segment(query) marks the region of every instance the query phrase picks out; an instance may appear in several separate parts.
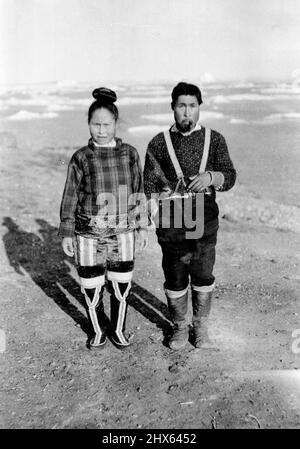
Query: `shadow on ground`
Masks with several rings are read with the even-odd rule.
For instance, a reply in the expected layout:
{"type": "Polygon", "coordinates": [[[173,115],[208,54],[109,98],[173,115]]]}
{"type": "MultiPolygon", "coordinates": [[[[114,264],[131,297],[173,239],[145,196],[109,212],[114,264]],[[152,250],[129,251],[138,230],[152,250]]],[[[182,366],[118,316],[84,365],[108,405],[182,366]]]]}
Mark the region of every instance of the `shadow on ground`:
{"type": "MultiPolygon", "coordinates": [[[[24,269],[38,287],[78,324],[89,339],[93,334],[92,325],[86,316],[68,298],[68,293],[86,309],[86,304],[79,285],[71,274],[73,261],[64,255],[61,246],[61,238],[57,235],[58,229],[42,219],[36,219],[39,229],[40,236],[32,232],[28,232],[19,227],[11,217],[4,217],[3,224],[8,230],[3,237],[3,241],[10,264],[19,275],[24,275],[24,269]]],[[[170,324],[167,306],[151,293],[134,281],[128,302],[134,309],[162,330],[165,338],[170,332],[170,324]]],[[[109,322],[108,317],[105,315],[105,321],[109,322]]]]}

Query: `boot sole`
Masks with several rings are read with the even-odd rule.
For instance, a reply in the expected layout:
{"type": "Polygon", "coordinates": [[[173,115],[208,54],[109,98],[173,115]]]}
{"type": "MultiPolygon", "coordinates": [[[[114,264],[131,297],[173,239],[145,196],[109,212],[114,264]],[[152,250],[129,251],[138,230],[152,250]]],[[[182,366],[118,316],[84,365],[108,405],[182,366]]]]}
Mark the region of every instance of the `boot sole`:
{"type": "Polygon", "coordinates": [[[103,349],[107,342],[107,338],[104,339],[106,340],[102,343],[98,345],[94,345],[91,343],[89,343],[89,349],[91,350],[96,349],[94,350],[99,350],[103,349]]]}
{"type": "Polygon", "coordinates": [[[205,343],[204,343],[200,345],[194,345],[195,347],[195,349],[209,350],[214,351],[218,351],[219,353],[220,349],[221,348],[219,348],[213,344],[205,343]]]}
{"type": "Polygon", "coordinates": [[[186,342],[178,346],[172,346],[172,343],[169,343],[169,348],[173,350],[178,350],[182,349],[186,347],[188,343],[188,341],[186,341],[186,342]]]}
{"type": "Polygon", "coordinates": [[[128,345],[123,345],[115,341],[113,337],[111,337],[111,340],[114,345],[119,349],[122,350],[128,348],[130,345],[130,343],[126,344],[128,345]]]}
{"type": "Polygon", "coordinates": [[[193,344],[196,349],[211,350],[220,351],[220,349],[213,341],[207,340],[209,341],[195,341],[193,344]]]}
{"type": "Polygon", "coordinates": [[[174,347],[169,346],[170,349],[176,351],[181,350],[187,347],[186,346],[186,345],[183,346],[174,348],[174,347]]]}

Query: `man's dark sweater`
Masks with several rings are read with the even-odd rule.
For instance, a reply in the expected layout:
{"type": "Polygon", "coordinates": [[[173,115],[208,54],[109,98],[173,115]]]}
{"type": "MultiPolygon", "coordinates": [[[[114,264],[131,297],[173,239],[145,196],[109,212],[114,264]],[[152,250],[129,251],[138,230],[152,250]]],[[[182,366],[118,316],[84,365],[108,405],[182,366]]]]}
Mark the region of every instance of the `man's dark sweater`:
{"type": "MultiPolygon", "coordinates": [[[[160,193],[167,184],[173,191],[177,183],[177,176],[172,162],[169,155],[163,133],[159,133],[149,143],[146,155],[144,170],[144,191],[149,199],[153,193],[160,193]]],[[[170,132],[172,142],[178,161],[183,172],[184,177],[187,184],[190,182],[189,178],[198,175],[204,147],[205,128],[201,126],[201,129],[195,131],[188,135],[184,135],[178,132],[170,132]]],[[[233,187],[236,179],[236,171],[230,158],[225,139],[220,133],[212,130],[209,152],[206,167],[206,171],[217,172],[221,172],[224,177],[223,185],[217,190],[226,191],[233,187]]],[[[215,199],[215,188],[212,186],[211,190],[213,194],[204,196],[205,204],[204,218],[206,223],[217,220],[218,216],[218,209],[215,199]]]]}

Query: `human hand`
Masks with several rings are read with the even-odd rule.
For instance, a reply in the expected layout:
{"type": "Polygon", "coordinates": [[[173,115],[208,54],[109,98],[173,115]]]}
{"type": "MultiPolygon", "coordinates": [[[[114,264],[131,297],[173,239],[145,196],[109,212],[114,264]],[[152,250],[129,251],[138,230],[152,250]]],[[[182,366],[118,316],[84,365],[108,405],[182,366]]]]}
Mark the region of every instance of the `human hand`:
{"type": "Polygon", "coordinates": [[[195,192],[198,193],[203,191],[208,187],[211,185],[212,178],[209,172],[204,172],[194,177],[190,177],[191,181],[187,187],[189,191],[195,192]]]}
{"type": "Polygon", "coordinates": [[[73,257],[74,255],[74,250],[73,241],[72,237],[64,237],[62,241],[62,246],[64,253],[68,256],[73,257]]]}
{"type": "Polygon", "coordinates": [[[160,194],[159,199],[165,199],[170,197],[172,193],[173,193],[171,188],[167,186],[165,186],[162,190],[160,194]]]}
{"type": "Polygon", "coordinates": [[[147,247],[148,243],[148,235],[147,230],[143,229],[138,229],[137,232],[137,250],[143,250],[147,247]]]}

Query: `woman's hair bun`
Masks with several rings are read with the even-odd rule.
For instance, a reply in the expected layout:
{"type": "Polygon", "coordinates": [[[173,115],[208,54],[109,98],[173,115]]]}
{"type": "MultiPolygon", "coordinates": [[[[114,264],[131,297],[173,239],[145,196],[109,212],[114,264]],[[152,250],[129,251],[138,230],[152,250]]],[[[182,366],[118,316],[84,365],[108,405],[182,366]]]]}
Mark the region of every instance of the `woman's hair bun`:
{"type": "Polygon", "coordinates": [[[100,87],[93,90],[92,95],[96,100],[102,102],[102,103],[111,104],[117,101],[117,96],[115,92],[114,91],[104,87],[100,87]]]}

